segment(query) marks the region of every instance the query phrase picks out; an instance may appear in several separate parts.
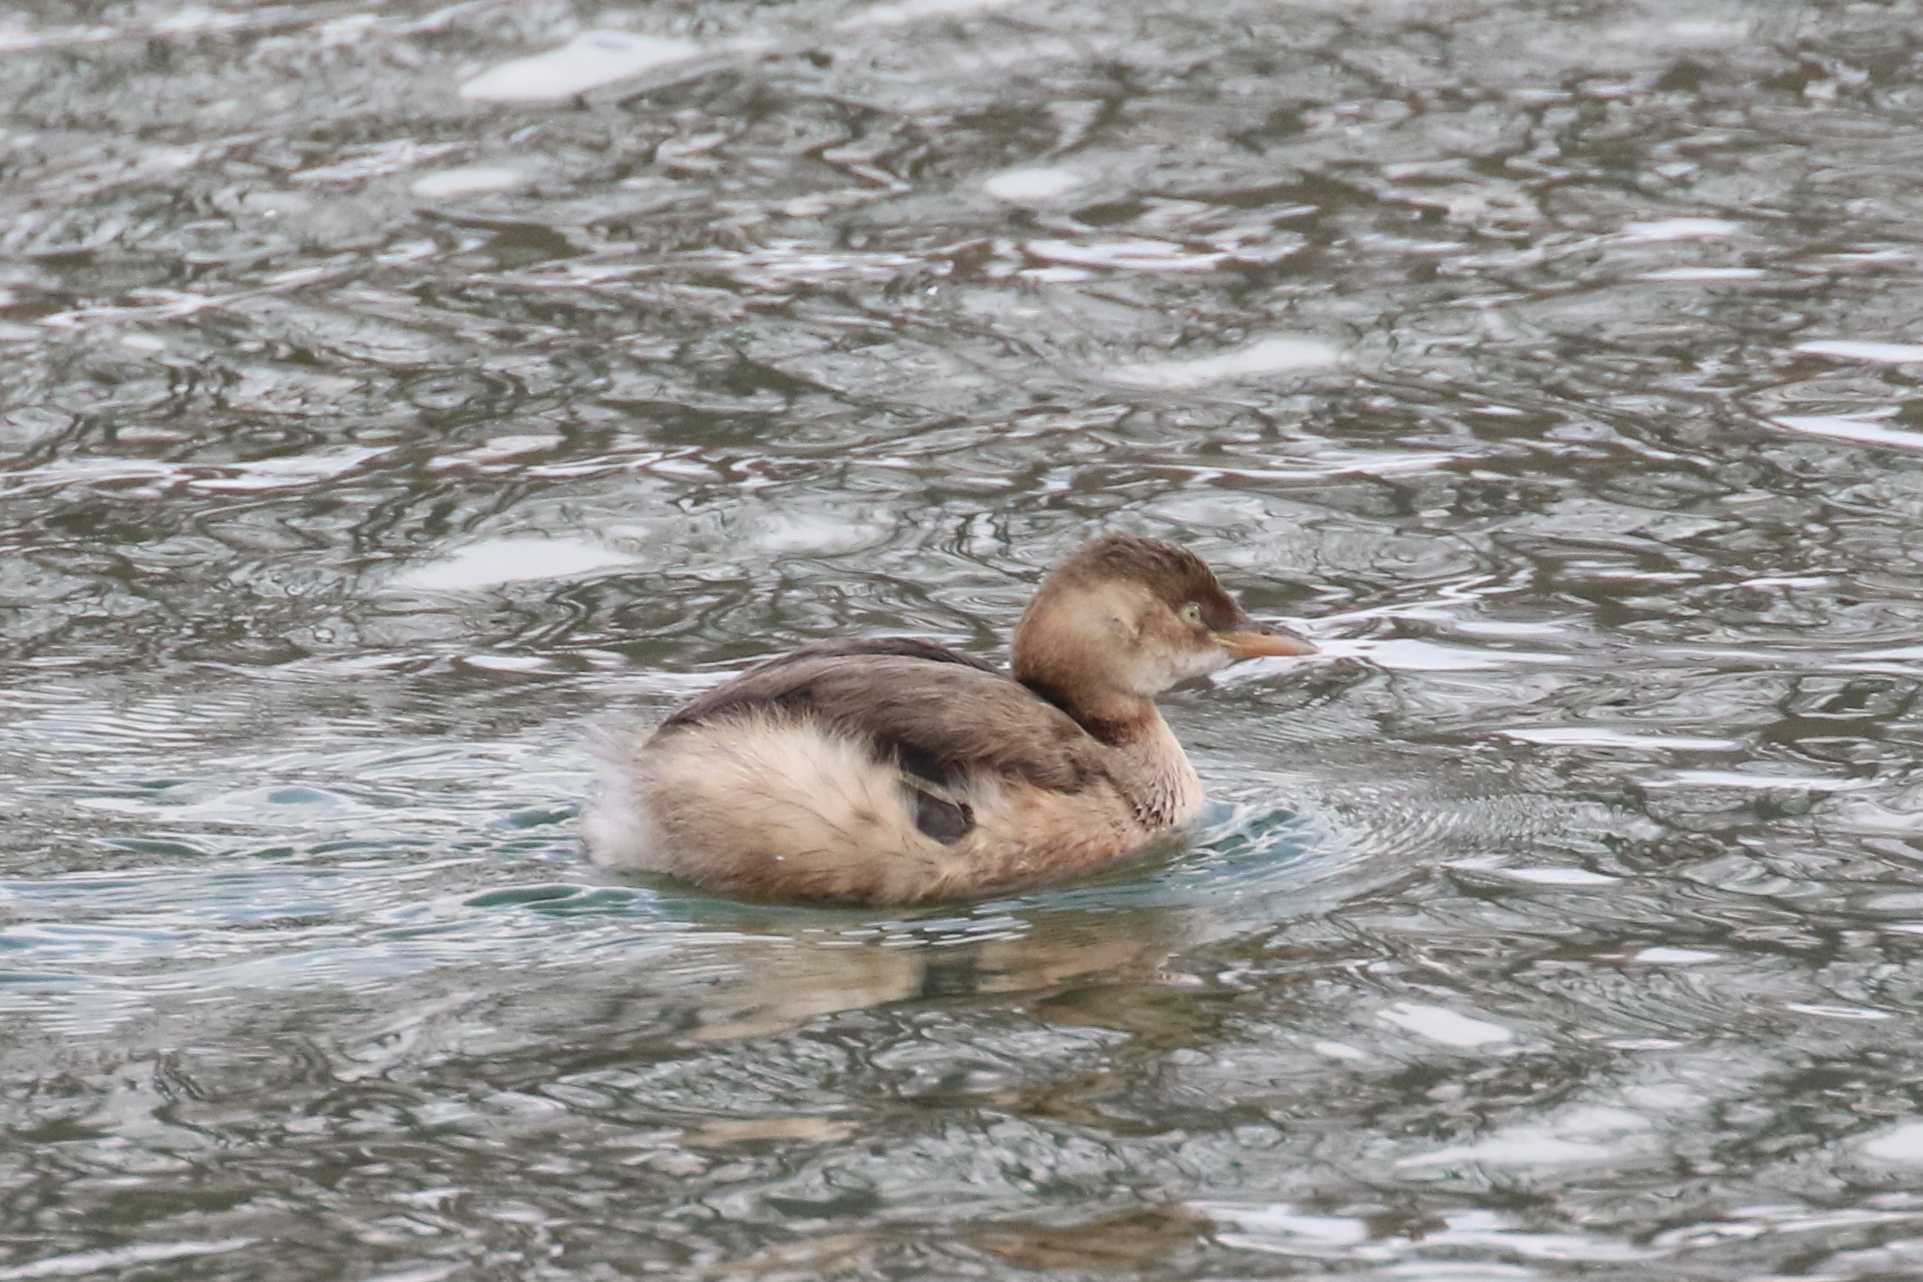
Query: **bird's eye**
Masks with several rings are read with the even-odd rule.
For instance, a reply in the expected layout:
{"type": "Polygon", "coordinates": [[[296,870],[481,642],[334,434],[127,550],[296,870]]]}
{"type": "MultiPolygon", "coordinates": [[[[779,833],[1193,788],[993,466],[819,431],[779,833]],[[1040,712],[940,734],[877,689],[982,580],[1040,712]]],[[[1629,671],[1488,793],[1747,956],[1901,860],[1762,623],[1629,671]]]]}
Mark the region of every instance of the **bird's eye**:
{"type": "Polygon", "coordinates": [[[1202,612],[1199,603],[1191,601],[1184,604],[1179,611],[1180,616],[1187,622],[1193,625],[1199,625],[1202,620],[1202,612]]]}

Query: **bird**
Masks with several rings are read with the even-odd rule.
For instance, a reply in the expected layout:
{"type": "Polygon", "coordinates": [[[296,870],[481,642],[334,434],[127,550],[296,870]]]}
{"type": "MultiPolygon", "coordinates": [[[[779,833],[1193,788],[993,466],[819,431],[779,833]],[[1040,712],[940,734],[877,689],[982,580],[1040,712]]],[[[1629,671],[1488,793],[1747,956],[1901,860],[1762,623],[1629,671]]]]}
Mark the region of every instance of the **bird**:
{"type": "Polygon", "coordinates": [[[1313,655],[1317,647],[1296,632],[1251,618],[1197,555],[1168,541],[1115,533],[1086,542],[1047,572],[1014,629],[1010,670],[929,641],[902,637],[830,639],[762,661],[677,708],[651,732],[605,743],[602,785],[583,813],[582,836],[591,859],[607,869],[668,875],[711,892],[747,900],[859,906],[911,905],[976,898],[1067,880],[1122,858],[1197,816],[1204,800],[1203,785],[1153,699],[1167,689],[1249,657],[1313,655]]]}

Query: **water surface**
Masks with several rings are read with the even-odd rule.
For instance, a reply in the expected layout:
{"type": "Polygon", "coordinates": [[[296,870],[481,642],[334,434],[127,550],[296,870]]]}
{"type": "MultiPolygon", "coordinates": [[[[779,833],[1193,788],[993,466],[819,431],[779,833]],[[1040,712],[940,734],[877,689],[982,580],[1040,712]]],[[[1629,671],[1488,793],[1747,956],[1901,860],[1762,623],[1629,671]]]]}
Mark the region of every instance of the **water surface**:
{"type": "Polygon", "coordinates": [[[0,1278],[872,1278],[1883,1279],[1923,1273],[1918,718],[1923,578],[1921,31],[1901,4],[1012,4],[122,3],[26,2],[0,22],[0,636],[0,1278]],[[1192,840],[1084,885],[902,914],[751,907],[596,871],[574,836],[594,724],[639,724],[758,657],[822,635],[912,633],[991,655],[1045,564],[1096,530],[1152,532],[1195,547],[1256,610],[1304,623],[1324,657],[1243,665],[1166,703],[1217,800],[1192,840]]]}

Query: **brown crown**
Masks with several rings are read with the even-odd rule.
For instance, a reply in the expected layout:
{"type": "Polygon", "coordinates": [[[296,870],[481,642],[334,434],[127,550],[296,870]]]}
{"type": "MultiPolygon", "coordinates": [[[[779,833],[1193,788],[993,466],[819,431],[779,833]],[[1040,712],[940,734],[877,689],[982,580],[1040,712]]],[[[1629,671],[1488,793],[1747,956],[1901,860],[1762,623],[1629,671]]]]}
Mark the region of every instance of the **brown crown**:
{"type": "Polygon", "coordinates": [[[1191,601],[1198,603],[1209,626],[1218,630],[1233,627],[1243,618],[1242,611],[1220,585],[1212,571],[1197,555],[1167,542],[1138,536],[1108,535],[1088,542],[1059,565],[1050,577],[1061,580],[1091,582],[1106,579],[1124,579],[1142,583],[1174,610],[1191,601]]]}

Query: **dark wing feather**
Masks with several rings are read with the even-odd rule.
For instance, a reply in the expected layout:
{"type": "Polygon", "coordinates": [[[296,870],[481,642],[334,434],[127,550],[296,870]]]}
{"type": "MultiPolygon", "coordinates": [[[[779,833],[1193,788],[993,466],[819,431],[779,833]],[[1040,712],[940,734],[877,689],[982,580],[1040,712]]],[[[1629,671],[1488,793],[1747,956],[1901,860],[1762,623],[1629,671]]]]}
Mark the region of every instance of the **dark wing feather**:
{"type": "Polygon", "coordinates": [[[664,721],[663,732],[749,711],[786,710],[811,716],[838,730],[864,738],[898,761],[904,772],[934,784],[950,785],[967,771],[981,769],[1019,776],[1041,786],[1064,791],[1079,790],[1100,774],[1099,745],[1068,716],[988,664],[924,642],[888,640],[824,643],[760,664],[687,704],[664,721]]]}
{"type": "Polygon", "coordinates": [[[722,713],[752,708],[779,707],[803,693],[818,660],[837,657],[892,656],[959,665],[999,676],[999,669],[984,660],[962,654],[932,642],[911,638],[867,638],[817,642],[757,663],[733,679],[702,694],[680,707],[664,722],[662,728],[704,722],[722,713]]]}

